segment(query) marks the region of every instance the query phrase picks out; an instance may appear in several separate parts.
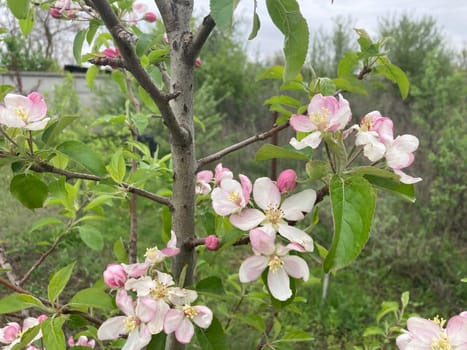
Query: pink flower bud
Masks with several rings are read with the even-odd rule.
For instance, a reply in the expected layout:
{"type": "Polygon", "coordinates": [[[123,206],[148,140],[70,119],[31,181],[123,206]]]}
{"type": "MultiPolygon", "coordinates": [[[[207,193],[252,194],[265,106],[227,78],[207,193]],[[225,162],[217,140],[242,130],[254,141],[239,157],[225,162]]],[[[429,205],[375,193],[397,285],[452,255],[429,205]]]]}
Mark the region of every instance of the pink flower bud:
{"type": "Polygon", "coordinates": [[[291,191],[295,189],[297,185],[297,175],[295,171],[291,169],[286,169],[280,173],[278,178],[277,181],[277,185],[281,193],[291,191]]]}
{"type": "Polygon", "coordinates": [[[120,52],[119,48],[107,48],[101,53],[106,57],[113,58],[119,56],[120,56],[120,52]]]}
{"type": "Polygon", "coordinates": [[[201,66],[202,62],[200,58],[198,58],[200,57],[196,58],[195,63],[195,67],[197,68],[201,66]]]}
{"type": "Polygon", "coordinates": [[[66,18],[70,20],[77,18],[77,10],[70,10],[66,12],[66,18]]]}
{"type": "Polygon", "coordinates": [[[126,281],[126,273],[123,267],[119,264],[108,264],[106,269],[103,274],[105,284],[109,287],[112,288],[119,288],[123,287],[126,281]]]}
{"type": "Polygon", "coordinates": [[[4,328],[0,329],[0,342],[8,344],[12,343],[19,336],[21,332],[21,327],[18,323],[14,322],[10,322],[4,328]]]}
{"type": "Polygon", "coordinates": [[[210,235],[205,238],[205,245],[208,250],[215,251],[218,249],[220,243],[220,239],[215,235],[210,235]]]}
{"type": "Polygon", "coordinates": [[[147,22],[152,23],[156,21],[157,19],[157,17],[155,13],[153,12],[146,12],[143,17],[143,19],[147,22]]]}
{"type": "Polygon", "coordinates": [[[43,314],[39,316],[38,316],[37,320],[40,324],[41,323],[48,318],[48,316],[43,314]]]}
{"type": "Polygon", "coordinates": [[[60,10],[58,8],[54,7],[52,7],[49,12],[50,15],[54,18],[58,19],[62,18],[62,14],[60,10]]]}

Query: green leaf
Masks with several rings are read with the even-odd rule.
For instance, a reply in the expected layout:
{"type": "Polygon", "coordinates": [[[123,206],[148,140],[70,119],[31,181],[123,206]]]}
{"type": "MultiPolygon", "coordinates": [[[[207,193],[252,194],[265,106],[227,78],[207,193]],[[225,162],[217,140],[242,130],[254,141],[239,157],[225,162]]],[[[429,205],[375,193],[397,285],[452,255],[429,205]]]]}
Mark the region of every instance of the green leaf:
{"type": "Polygon", "coordinates": [[[210,13],[216,24],[221,30],[229,32],[232,26],[232,22],[233,14],[235,6],[234,4],[234,0],[210,0],[210,13]]]}
{"type": "Polygon", "coordinates": [[[196,290],[199,292],[221,295],[225,294],[225,291],[223,286],[222,281],[219,277],[213,276],[211,276],[199,281],[196,285],[196,290]]]}
{"type": "Polygon", "coordinates": [[[43,142],[49,145],[52,144],[55,140],[62,132],[66,127],[76,120],[80,118],[79,116],[61,116],[60,118],[49,124],[45,130],[42,134],[41,138],[43,142]]]}
{"type": "Polygon", "coordinates": [[[18,19],[26,19],[28,15],[29,9],[30,0],[7,0],[7,4],[10,10],[14,16],[18,19]]]}
{"type": "Polygon", "coordinates": [[[337,89],[339,89],[350,92],[357,93],[362,95],[367,96],[368,94],[362,81],[352,76],[347,76],[349,77],[342,77],[334,79],[333,81],[336,86],[337,89]]]}
{"type": "Polygon", "coordinates": [[[93,90],[94,88],[94,82],[99,72],[99,67],[95,65],[91,65],[87,70],[85,75],[86,81],[90,90],[93,90]]]}
{"type": "Polygon", "coordinates": [[[48,193],[48,186],[38,178],[36,176],[29,174],[20,174],[15,176],[14,176],[10,184],[10,191],[14,197],[20,201],[24,206],[30,209],[41,208],[46,200],[48,193]]]}
{"type": "Polygon", "coordinates": [[[33,307],[36,307],[43,310],[48,310],[41,301],[33,296],[26,294],[16,293],[8,295],[0,300],[0,314],[12,313],[33,307]]]}
{"type": "Polygon", "coordinates": [[[126,165],[122,149],[118,149],[113,155],[111,159],[110,163],[106,168],[108,172],[111,177],[115,182],[120,183],[122,182],[126,174],[126,165]]]}
{"type": "Polygon", "coordinates": [[[47,350],[65,350],[66,348],[65,337],[63,332],[62,327],[65,321],[64,316],[54,317],[48,318],[41,323],[41,327],[43,336],[43,341],[44,345],[47,350]]]}
{"type": "Polygon", "coordinates": [[[165,350],[166,340],[167,336],[164,332],[160,332],[160,333],[153,335],[149,344],[147,345],[146,350],[165,350]]]}
{"type": "Polygon", "coordinates": [[[413,184],[405,184],[400,182],[398,178],[397,180],[390,178],[372,175],[364,175],[364,178],[368,181],[374,186],[381,189],[394,193],[400,196],[400,197],[413,203],[416,200],[414,186],[413,184]]]}
{"type": "Polygon", "coordinates": [[[211,325],[206,329],[196,327],[195,330],[196,337],[200,345],[202,350],[220,350],[218,349],[226,350],[230,349],[229,343],[223,329],[221,324],[217,318],[214,316],[211,325]]]}
{"type": "Polygon", "coordinates": [[[32,232],[41,228],[45,226],[54,225],[62,225],[63,223],[61,220],[55,217],[43,217],[34,222],[29,231],[30,232],[32,232]]]}
{"type": "Polygon", "coordinates": [[[264,102],[265,105],[272,104],[281,104],[297,108],[301,107],[301,103],[293,97],[285,95],[277,95],[279,96],[274,96],[270,98],[264,102]]]}
{"type": "Polygon", "coordinates": [[[48,287],[48,298],[51,303],[55,303],[55,302],[61,293],[64,289],[70,278],[75,264],[75,261],[54,273],[51,278],[48,287]]]}
{"type": "Polygon", "coordinates": [[[153,50],[149,53],[148,58],[150,63],[152,64],[156,64],[166,60],[169,58],[169,47],[163,47],[165,48],[153,50]]]}
{"type": "Polygon", "coordinates": [[[271,159],[276,158],[296,159],[299,160],[308,160],[307,156],[301,153],[270,144],[264,144],[257,152],[255,158],[258,161],[271,159]]]}
{"type": "Polygon", "coordinates": [[[285,35],[284,42],[285,67],[283,77],[284,81],[293,80],[300,71],[305,61],[308,49],[309,35],[308,26],[300,11],[299,6],[296,0],[266,0],[267,8],[270,16],[276,27],[285,35]]]}
{"type": "Polygon", "coordinates": [[[285,343],[296,342],[301,342],[312,341],[314,338],[310,336],[310,334],[304,331],[299,330],[295,330],[287,333],[280,339],[279,338],[276,342],[275,340],[274,343],[282,343],[287,342],[285,343]]]}
{"type": "Polygon", "coordinates": [[[255,38],[261,26],[261,25],[259,17],[257,13],[257,0],[254,0],[254,9],[253,20],[253,24],[248,40],[251,40],[255,38]]]}
{"type": "Polygon", "coordinates": [[[311,182],[322,178],[326,176],[330,173],[331,169],[329,162],[320,160],[312,160],[306,163],[306,172],[311,182]]]}
{"type": "Polygon", "coordinates": [[[370,326],[365,329],[363,333],[363,337],[366,337],[376,335],[385,335],[385,333],[383,329],[379,327],[375,326],[370,326]]]}
{"type": "Polygon", "coordinates": [[[240,314],[235,316],[236,319],[239,319],[242,323],[250,326],[253,327],[260,332],[264,331],[266,327],[263,317],[256,315],[247,314],[243,315],[244,314],[240,314]]]}
{"type": "Polygon", "coordinates": [[[375,205],[376,196],[373,188],[363,177],[357,176],[343,178],[336,175],[331,179],[330,188],[330,195],[334,228],[334,234],[332,244],[324,263],[324,271],[327,272],[341,268],[351,263],[360,253],[368,239],[375,205]]]}
{"type": "Polygon", "coordinates": [[[345,77],[354,75],[355,68],[356,68],[359,62],[358,55],[356,52],[345,52],[344,57],[340,59],[338,66],[338,77],[345,77]]]}
{"type": "Polygon", "coordinates": [[[399,306],[397,302],[391,301],[386,301],[381,304],[381,308],[378,313],[377,312],[376,319],[377,323],[379,323],[383,317],[390,313],[397,313],[399,306]]]}
{"type": "Polygon", "coordinates": [[[129,260],[128,257],[127,251],[122,240],[118,239],[119,240],[116,240],[113,246],[113,253],[118,262],[127,264],[129,260]]]}
{"type": "Polygon", "coordinates": [[[81,308],[83,307],[87,308],[106,309],[114,309],[113,298],[107,293],[101,289],[97,288],[86,288],[88,289],[83,289],[76,293],[69,302],[68,305],[72,308],[81,308]]]}
{"type": "Polygon", "coordinates": [[[86,35],[87,30],[80,30],[76,35],[73,42],[73,55],[77,64],[81,64],[81,56],[82,48],[86,35]]]}
{"type": "Polygon", "coordinates": [[[368,175],[376,176],[382,178],[391,179],[399,182],[399,176],[392,172],[388,170],[379,168],[374,166],[359,166],[351,169],[349,173],[361,175],[365,176],[368,175]]]}
{"type": "Polygon", "coordinates": [[[256,81],[259,81],[269,79],[282,79],[282,77],[284,73],[284,67],[282,66],[274,66],[272,67],[260,70],[257,74],[255,78],[256,81]]]}
{"type": "Polygon", "coordinates": [[[90,248],[96,251],[101,251],[104,247],[104,240],[102,236],[102,235],[98,229],[92,226],[86,225],[84,225],[79,227],[79,231],[81,240],[90,248]]]}
{"type": "Polygon", "coordinates": [[[91,19],[89,22],[89,27],[86,33],[86,40],[89,46],[91,44],[94,37],[97,31],[101,24],[101,21],[95,19],[91,19]]]}
{"type": "Polygon", "coordinates": [[[80,142],[76,141],[66,141],[57,146],[57,150],[62,153],[63,153],[79,164],[93,173],[100,176],[104,176],[106,173],[106,171],[104,163],[98,154],[89,146],[80,142]]]}
{"type": "Polygon", "coordinates": [[[28,12],[27,17],[23,19],[19,19],[19,23],[22,34],[26,37],[27,37],[33,28],[34,27],[35,19],[35,13],[34,9],[30,9],[28,12]]]}
{"type": "Polygon", "coordinates": [[[404,308],[408,305],[409,301],[410,295],[409,291],[406,291],[402,293],[401,298],[402,307],[404,308]]]}
{"type": "Polygon", "coordinates": [[[404,100],[408,95],[410,83],[405,73],[397,66],[393,64],[387,62],[387,60],[379,60],[377,61],[383,63],[375,67],[376,72],[383,75],[388,79],[398,85],[400,93],[404,100]]]}
{"type": "Polygon", "coordinates": [[[3,102],[4,97],[9,93],[15,90],[15,87],[10,85],[0,85],[0,100],[2,100],[3,102]]]}
{"type": "Polygon", "coordinates": [[[20,342],[15,344],[11,349],[12,350],[21,350],[27,348],[27,345],[31,343],[37,335],[39,332],[41,328],[40,324],[34,326],[29,328],[24,332],[22,333],[20,338],[20,342]]]}

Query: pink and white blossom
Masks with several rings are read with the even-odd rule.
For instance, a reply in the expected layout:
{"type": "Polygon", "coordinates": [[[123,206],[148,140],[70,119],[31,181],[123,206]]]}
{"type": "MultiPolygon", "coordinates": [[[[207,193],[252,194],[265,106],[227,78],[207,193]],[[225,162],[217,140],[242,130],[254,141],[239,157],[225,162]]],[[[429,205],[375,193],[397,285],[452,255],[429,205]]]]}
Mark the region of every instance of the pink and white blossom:
{"type": "Polygon", "coordinates": [[[449,349],[456,350],[467,350],[467,318],[460,315],[457,315],[450,318],[445,329],[443,328],[445,321],[437,318],[434,320],[429,320],[418,317],[410,317],[407,322],[407,326],[408,330],[403,334],[397,337],[396,344],[400,350],[430,350],[434,349],[441,350],[449,349]]]}
{"type": "Polygon", "coordinates": [[[78,338],[78,342],[77,340],[76,343],[73,337],[74,336],[70,336],[68,340],[68,345],[71,347],[79,346],[83,347],[94,348],[95,346],[95,340],[93,339],[88,340],[88,337],[83,335],[78,338]]]}
{"type": "Polygon", "coordinates": [[[212,181],[214,176],[212,171],[208,170],[204,170],[199,172],[198,172],[196,176],[196,185],[195,190],[196,194],[205,195],[210,193],[211,191],[211,187],[210,182],[212,181]]]}
{"type": "Polygon", "coordinates": [[[127,277],[137,278],[142,276],[146,274],[150,266],[150,264],[145,262],[145,263],[124,264],[121,264],[127,275],[127,277]]]}
{"type": "Polygon", "coordinates": [[[119,288],[123,287],[125,283],[127,278],[127,274],[125,271],[124,267],[120,264],[108,264],[106,270],[103,272],[103,276],[105,284],[110,288],[116,289],[119,288]]]}
{"type": "Polygon", "coordinates": [[[166,247],[160,250],[156,247],[150,248],[147,249],[145,255],[146,258],[145,263],[152,265],[162,262],[165,258],[174,256],[179,254],[180,250],[177,246],[177,239],[174,231],[172,229],[171,234],[171,238],[168,242],[166,247]]]}
{"type": "Polygon", "coordinates": [[[213,316],[212,312],[207,306],[197,305],[192,306],[191,304],[197,297],[197,292],[179,288],[174,288],[170,296],[170,300],[174,304],[174,308],[170,309],[167,313],[164,320],[164,331],[168,334],[175,332],[175,336],[178,342],[185,344],[190,342],[194,334],[194,328],[193,323],[202,328],[208,328],[212,322],[213,316]]]}
{"type": "Polygon", "coordinates": [[[412,135],[402,135],[391,141],[386,144],[386,148],[387,148],[385,156],[387,164],[399,176],[401,183],[412,184],[423,180],[419,177],[416,178],[406,174],[401,169],[408,167],[413,163],[414,159],[413,153],[417,150],[419,143],[418,138],[412,135]]]}
{"type": "Polygon", "coordinates": [[[338,100],[333,96],[325,96],[318,94],[312,98],[308,107],[308,115],[301,115],[293,114],[290,120],[290,124],[293,129],[300,132],[310,133],[299,141],[293,137],[289,143],[295,148],[299,150],[306,147],[317,148],[321,142],[323,133],[328,132],[335,132],[343,129],[350,120],[352,116],[348,101],[339,94],[338,100]]]}
{"type": "MultiPolygon", "coordinates": [[[[13,348],[16,344],[20,342],[22,334],[30,328],[38,325],[48,317],[45,315],[40,315],[38,318],[28,317],[24,319],[22,327],[16,322],[7,323],[6,327],[0,328],[0,343],[8,345],[1,348],[5,350],[9,350],[13,348]]],[[[42,336],[42,332],[40,331],[32,341],[29,344],[36,340],[40,339],[42,336]]]]}
{"type": "Polygon", "coordinates": [[[213,208],[216,213],[222,216],[226,216],[231,214],[240,212],[244,208],[246,207],[249,201],[252,188],[251,182],[248,177],[241,174],[239,175],[240,183],[236,180],[225,178],[221,181],[220,186],[214,189],[211,194],[213,208]]]}
{"type": "Polygon", "coordinates": [[[4,105],[0,105],[0,123],[11,128],[23,128],[29,130],[41,130],[45,128],[50,118],[45,118],[47,111],[47,106],[42,95],[36,92],[32,92],[27,97],[25,96],[14,94],[7,94],[4,99],[4,105]]]}
{"type": "Polygon", "coordinates": [[[233,174],[231,170],[222,166],[222,163],[219,163],[215,168],[215,172],[214,176],[215,184],[218,185],[220,184],[222,180],[227,179],[233,179],[233,174]]]}
{"type": "Polygon", "coordinates": [[[152,329],[157,329],[159,321],[156,319],[161,316],[157,312],[157,305],[154,299],[148,296],[144,297],[138,297],[135,302],[123,288],[117,292],[116,301],[118,308],[126,315],[113,317],[105,321],[99,328],[97,332],[98,339],[103,340],[109,340],[116,339],[123,335],[129,335],[122,350],[139,350],[145,347],[151,341],[152,329]]]}
{"type": "Polygon", "coordinates": [[[255,255],[247,258],[240,266],[239,277],[242,283],[250,282],[257,279],[265,269],[269,267],[267,282],[270,291],[273,297],[282,301],[289,299],[292,295],[289,276],[307,281],[309,277],[309,269],[307,263],[300,257],[293,255],[288,255],[290,250],[296,250],[294,246],[290,245],[286,247],[280,244],[275,244],[275,238],[261,229],[255,229],[250,231],[250,241],[255,255]]]}
{"type": "Polygon", "coordinates": [[[277,179],[277,184],[278,188],[281,193],[293,191],[297,186],[297,176],[296,172],[292,169],[286,169],[280,173],[277,179]]]}
{"type": "Polygon", "coordinates": [[[302,246],[305,251],[312,251],[314,247],[312,238],[305,232],[293,226],[289,225],[288,221],[298,221],[304,219],[304,213],[310,212],[314,205],[316,198],[316,192],[312,189],[308,189],[293,195],[287,198],[281,203],[281,194],[276,183],[268,178],[264,177],[256,180],[253,187],[253,197],[257,206],[262,210],[251,208],[245,209],[238,214],[231,215],[230,220],[233,225],[242,230],[247,231],[259,226],[273,237],[277,232],[291,242],[302,246]]]}

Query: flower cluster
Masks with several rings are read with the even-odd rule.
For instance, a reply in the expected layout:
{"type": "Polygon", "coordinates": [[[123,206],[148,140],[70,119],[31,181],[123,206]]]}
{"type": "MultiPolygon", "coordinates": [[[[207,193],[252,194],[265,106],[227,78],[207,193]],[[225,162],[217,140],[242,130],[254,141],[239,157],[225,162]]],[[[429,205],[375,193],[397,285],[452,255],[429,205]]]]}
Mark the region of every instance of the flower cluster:
{"type": "Polygon", "coordinates": [[[4,105],[0,105],[0,124],[12,128],[21,128],[33,131],[34,130],[41,130],[45,128],[50,118],[45,118],[47,111],[47,106],[42,95],[36,92],[32,92],[27,97],[25,96],[10,93],[5,96],[4,101],[4,105]]]}
{"type": "MultiPolygon", "coordinates": [[[[20,342],[22,334],[31,328],[38,325],[48,317],[45,315],[41,315],[37,318],[31,317],[27,317],[23,322],[22,326],[15,322],[10,322],[4,327],[0,329],[0,343],[6,344],[8,345],[1,348],[5,350],[9,350],[13,348],[16,344],[20,342]]],[[[31,340],[26,349],[27,350],[35,350],[39,349],[36,346],[32,345],[35,341],[40,339],[42,336],[41,330],[32,340],[31,340]]]]}
{"type": "Polygon", "coordinates": [[[67,20],[75,19],[77,16],[78,9],[76,8],[72,8],[72,1],[70,0],[60,0],[55,2],[55,3],[51,8],[49,12],[49,13],[53,18],[60,19],[69,19],[67,20]]]}
{"type": "Polygon", "coordinates": [[[363,153],[370,161],[375,162],[385,158],[387,166],[399,176],[402,183],[411,184],[421,181],[423,179],[409,176],[401,170],[411,165],[415,159],[413,153],[418,147],[419,141],[414,135],[404,135],[394,138],[393,131],[393,123],[391,119],[381,116],[380,112],[376,111],[369,113],[362,118],[360,125],[355,125],[347,130],[343,130],[351,119],[352,115],[348,101],[340,95],[336,98],[332,96],[324,96],[317,94],[311,99],[306,115],[292,115],[290,122],[291,127],[298,132],[308,133],[305,137],[299,141],[295,138],[290,139],[290,145],[299,150],[306,147],[317,148],[326,136],[341,133],[347,137],[353,130],[357,132],[355,144],[363,148],[363,153]]]}
{"type": "Polygon", "coordinates": [[[446,321],[437,317],[433,320],[429,320],[418,317],[410,317],[407,322],[407,326],[408,330],[406,331],[396,339],[397,346],[401,350],[419,349],[422,350],[463,350],[467,349],[467,312],[463,312],[458,315],[454,316],[449,319],[445,328],[444,327],[446,321]]]}
{"type": "Polygon", "coordinates": [[[189,343],[194,335],[194,328],[193,323],[202,328],[208,328],[212,322],[213,314],[208,307],[200,305],[191,305],[198,297],[196,291],[178,288],[170,275],[153,268],[155,264],[162,262],[165,258],[173,256],[179,253],[179,248],[176,248],[176,238],[172,231],[172,237],[166,248],[160,250],[155,247],[147,250],[144,263],[127,264],[110,264],[104,272],[104,281],[111,289],[117,289],[116,302],[119,309],[123,312],[125,316],[115,316],[105,321],[98,330],[98,339],[103,340],[116,339],[123,335],[127,335],[127,340],[123,349],[139,350],[145,347],[150,341],[153,334],[157,334],[163,331],[168,334],[174,333],[177,340],[183,344],[189,343]]]}
{"type": "Polygon", "coordinates": [[[70,336],[68,340],[68,345],[71,347],[81,347],[94,348],[96,343],[94,339],[88,339],[88,337],[83,335],[79,337],[77,341],[74,340],[73,336],[70,336]]]}
{"type": "Polygon", "coordinates": [[[303,219],[305,214],[312,210],[316,199],[316,192],[310,188],[282,199],[297,186],[297,176],[294,170],[288,169],[283,171],[276,182],[266,177],[258,178],[253,184],[247,176],[239,174],[239,180],[234,179],[233,172],[219,164],[214,171],[204,170],[197,174],[197,180],[196,193],[205,195],[211,193],[212,205],[215,212],[222,216],[228,216],[232,225],[244,231],[249,231],[249,236],[253,251],[255,255],[245,260],[240,268],[240,281],[245,283],[257,279],[266,268],[268,268],[268,286],[271,293],[277,300],[286,300],[292,296],[289,277],[300,278],[307,280],[309,276],[309,270],[304,260],[297,256],[289,256],[289,251],[312,252],[314,247],[312,238],[302,230],[291,224],[303,219]],[[277,234],[289,241],[288,245],[284,246],[276,241],[277,234]]]}

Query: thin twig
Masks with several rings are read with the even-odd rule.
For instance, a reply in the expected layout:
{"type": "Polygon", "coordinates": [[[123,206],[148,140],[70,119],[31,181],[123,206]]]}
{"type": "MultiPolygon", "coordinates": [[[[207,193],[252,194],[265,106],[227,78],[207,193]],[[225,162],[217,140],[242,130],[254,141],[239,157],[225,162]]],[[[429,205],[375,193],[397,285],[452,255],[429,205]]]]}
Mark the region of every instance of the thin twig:
{"type": "Polygon", "coordinates": [[[203,166],[209,163],[216,161],[220,159],[226,155],[233,152],[245,147],[253,143],[264,140],[279,132],[284,129],[285,129],[289,126],[287,122],[286,124],[278,125],[269,130],[258,134],[248,138],[233,145],[227,147],[222,150],[198,160],[198,170],[203,166]]]}
{"type": "Polygon", "coordinates": [[[157,63],[156,66],[159,70],[161,74],[165,87],[170,91],[170,86],[171,78],[168,73],[163,63],[157,63]]]}
{"type": "Polygon", "coordinates": [[[194,64],[194,63],[202,48],[211,33],[215,27],[216,24],[211,15],[207,15],[203,20],[201,24],[198,28],[190,46],[186,54],[187,59],[194,64]]]}
{"type": "Polygon", "coordinates": [[[18,147],[17,143],[11,138],[9,136],[0,126],[0,133],[9,141],[15,146],[18,147]]]}
{"type": "Polygon", "coordinates": [[[257,350],[262,350],[265,346],[267,343],[267,338],[271,331],[272,331],[274,325],[274,321],[276,317],[277,319],[278,312],[276,311],[274,311],[271,318],[268,323],[265,330],[262,335],[259,343],[256,349],[257,350]]]}

